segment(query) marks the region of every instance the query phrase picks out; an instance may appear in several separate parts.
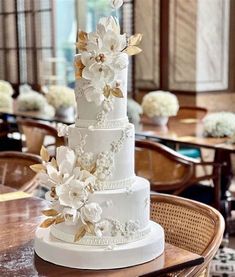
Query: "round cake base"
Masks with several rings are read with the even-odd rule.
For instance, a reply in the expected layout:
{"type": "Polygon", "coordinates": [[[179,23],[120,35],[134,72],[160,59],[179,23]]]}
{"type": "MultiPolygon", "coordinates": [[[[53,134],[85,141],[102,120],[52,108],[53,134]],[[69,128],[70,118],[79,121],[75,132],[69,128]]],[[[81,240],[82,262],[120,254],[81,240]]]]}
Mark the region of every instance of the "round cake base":
{"type": "Polygon", "coordinates": [[[91,269],[95,270],[102,269],[112,269],[132,266],[150,261],[161,255],[164,250],[164,232],[162,227],[158,224],[154,222],[151,222],[151,231],[147,237],[141,240],[131,243],[112,246],[87,246],[63,242],[53,237],[50,233],[50,228],[46,229],[38,228],[36,232],[35,245],[35,251],[38,256],[45,260],[55,264],[67,267],[82,269],[91,269]]]}

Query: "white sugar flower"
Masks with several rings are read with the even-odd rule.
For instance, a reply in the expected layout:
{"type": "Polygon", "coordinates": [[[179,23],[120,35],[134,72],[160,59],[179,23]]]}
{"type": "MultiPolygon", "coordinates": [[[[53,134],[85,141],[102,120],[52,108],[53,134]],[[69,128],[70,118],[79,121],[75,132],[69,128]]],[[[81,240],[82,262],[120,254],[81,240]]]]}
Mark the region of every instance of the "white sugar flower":
{"type": "Polygon", "coordinates": [[[59,123],[57,129],[59,138],[60,137],[68,136],[68,134],[69,126],[61,123],[59,123]]]}
{"type": "Polygon", "coordinates": [[[104,34],[104,35],[102,39],[103,42],[102,49],[105,51],[113,53],[120,52],[126,47],[126,34],[121,35],[116,33],[116,32],[109,30],[104,34]]]}
{"type": "Polygon", "coordinates": [[[116,9],[115,10],[120,8],[123,4],[123,0],[110,0],[110,4],[112,9],[116,9]]]}
{"type": "Polygon", "coordinates": [[[81,208],[81,218],[83,222],[88,221],[92,223],[96,223],[97,222],[101,219],[102,209],[98,203],[93,202],[91,203],[90,203],[81,208]]]}
{"type": "Polygon", "coordinates": [[[110,17],[104,17],[100,18],[100,19],[97,26],[97,31],[98,35],[102,38],[108,30],[115,32],[116,34],[120,34],[120,26],[118,20],[112,16],[108,16],[110,17]]]}
{"type": "Polygon", "coordinates": [[[96,224],[95,223],[95,227],[94,231],[96,236],[99,237],[106,236],[110,235],[111,224],[110,223],[108,220],[104,220],[100,222],[96,224]]]}
{"type": "Polygon", "coordinates": [[[145,114],[150,117],[159,116],[173,116],[177,114],[179,107],[178,101],[176,96],[173,94],[169,92],[165,91],[155,91],[149,93],[144,96],[142,103],[142,107],[145,114]]]}
{"type": "Polygon", "coordinates": [[[110,83],[110,82],[114,81],[115,74],[113,69],[109,66],[104,64],[94,63],[92,65],[88,66],[85,67],[82,73],[82,77],[95,83],[96,82],[110,83]]]}
{"type": "Polygon", "coordinates": [[[70,184],[56,186],[56,195],[58,196],[60,204],[66,206],[70,207],[74,209],[78,209],[82,207],[87,200],[88,198],[88,193],[86,189],[85,188],[84,183],[78,180],[73,179],[68,183],[70,184]]]}
{"type": "Polygon", "coordinates": [[[56,160],[58,165],[59,171],[62,174],[71,174],[76,162],[76,157],[74,151],[68,147],[64,146],[61,146],[56,149],[56,160]]]}
{"type": "Polygon", "coordinates": [[[98,106],[102,105],[101,104],[104,100],[103,89],[101,87],[97,86],[98,87],[90,86],[88,87],[84,90],[85,97],[86,95],[86,100],[89,102],[93,102],[98,106]]]}
{"type": "Polygon", "coordinates": [[[127,54],[121,53],[117,55],[116,55],[113,61],[113,64],[112,65],[115,70],[120,71],[124,69],[128,66],[128,62],[129,63],[127,54]]]}

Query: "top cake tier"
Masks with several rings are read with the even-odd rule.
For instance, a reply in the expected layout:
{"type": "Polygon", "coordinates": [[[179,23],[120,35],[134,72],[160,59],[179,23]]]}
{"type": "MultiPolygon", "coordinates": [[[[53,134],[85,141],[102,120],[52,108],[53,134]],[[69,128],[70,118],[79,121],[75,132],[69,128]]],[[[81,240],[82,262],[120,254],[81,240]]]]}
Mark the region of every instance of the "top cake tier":
{"type": "MultiPolygon", "coordinates": [[[[99,90],[100,82],[99,78],[93,83],[94,87],[89,87],[91,83],[86,79],[82,77],[76,80],[76,86],[75,90],[77,105],[77,112],[76,127],[84,127],[88,128],[90,126],[106,128],[111,128],[124,127],[128,123],[127,112],[127,89],[128,59],[128,55],[125,53],[119,53],[118,56],[117,61],[123,64],[115,73],[115,77],[110,71],[106,73],[105,70],[110,70],[108,65],[104,65],[101,63],[93,64],[92,67],[97,67],[97,76],[100,75],[100,79],[105,78],[105,74],[110,74],[110,84],[102,84],[103,95],[99,90]],[[97,87],[95,86],[97,81],[97,87]]],[[[81,54],[75,55],[75,70],[76,68],[76,64],[82,63],[82,58],[81,54]]],[[[88,68],[85,72],[83,68],[83,76],[89,78],[90,73],[88,68]]],[[[99,56],[99,58],[103,56],[99,56]]]]}

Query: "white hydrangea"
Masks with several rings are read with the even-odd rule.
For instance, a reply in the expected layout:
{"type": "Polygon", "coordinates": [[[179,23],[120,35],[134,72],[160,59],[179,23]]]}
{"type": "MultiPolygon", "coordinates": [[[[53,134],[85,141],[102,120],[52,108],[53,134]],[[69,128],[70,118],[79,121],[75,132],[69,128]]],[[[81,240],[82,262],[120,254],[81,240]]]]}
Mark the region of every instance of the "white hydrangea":
{"type": "Polygon", "coordinates": [[[140,120],[140,115],[143,114],[143,110],[141,106],[140,106],[138,102],[137,102],[132,99],[128,99],[127,102],[127,114],[129,119],[131,123],[137,124],[140,120]]]}
{"type": "Polygon", "coordinates": [[[50,86],[46,95],[47,100],[50,105],[51,105],[56,109],[62,108],[66,108],[77,105],[76,104],[74,90],[68,87],[62,86],[50,86]]]}
{"type": "Polygon", "coordinates": [[[226,112],[217,112],[219,113],[214,113],[209,115],[204,118],[203,123],[204,134],[207,136],[218,137],[232,136],[235,132],[235,115],[234,113],[226,112]]]}
{"type": "Polygon", "coordinates": [[[0,93],[8,94],[10,97],[13,93],[14,92],[12,87],[10,83],[6,81],[2,80],[0,80],[0,93]]]}
{"type": "Polygon", "coordinates": [[[178,101],[176,96],[173,94],[169,92],[165,91],[153,91],[144,96],[142,103],[143,112],[149,117],[160,116],[174,116],[177,114],[179,107],[178,101]]]}
{"type": "Polygon", "coordinates": [[[11,111],[13,107],[13,99],[12,99],[11,95],[3,93],[0,93],[0,110],[11,111]]]}
{"type": "Polygon", "coordinates": [[[47,103],[47,102],[46,98],[42,95],[35,91],[31,90],[31,91],[20,94],[18,98],[17,99],[18,109],[22,111],[42,111],[47,103]]]}

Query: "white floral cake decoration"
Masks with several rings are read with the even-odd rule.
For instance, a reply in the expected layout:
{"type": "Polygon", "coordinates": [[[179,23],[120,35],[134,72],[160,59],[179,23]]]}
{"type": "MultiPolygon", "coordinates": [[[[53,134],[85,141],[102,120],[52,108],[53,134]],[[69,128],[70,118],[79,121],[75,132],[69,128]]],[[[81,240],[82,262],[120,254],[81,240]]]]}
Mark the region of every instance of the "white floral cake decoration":
{"type": "MultiPolygon", "coordinates": [[[[115,16],[110,16],[101,18],[97,26],[96,32],[87,33],[83,31],[79,31],[76,46],[80,53],[75,60],[75,64],[76,90],[79,95],[85,95],[87,102],[93,102],[99,106],[103,105],[101,113],[97,115],[97,121],[103,121],[106,114],[113,109],[113,98],[123,98],[123,93],[121,89],[121,84],[118,78],[119,73],[128,66],[128,60],[124,54],[131,55],[139,54],[142,50],[138,46],[142,39],[142,34],[135,34],[128,38],[127,38],[126,34],[120,34],[120,26],[118,20],[115,16]]],[[[117,9],[121,7],[124,1],[116,0],[111,0],[111,6],[113,9],[117,9]]]]}
{"type": "MultiPolygon", "coordinates": [[[[125,140],[130,136],[129,127],[126,127],[123,131],[121,136],[117,141],[113,141],[109,149],[96,155],[90,152],[85,152],[84,147],[86,143],[86,136],[81,136],[79,146],[74,150],[66,146],[61,146],[56,149],[56,159],[50,157],[48,152],[43,145],[40,152],[43,163],[32,165],[31,169],[39,173],[39,177],[42,184],[50,187],[50,191],[46,195],[46,199],[52,202],[51,209],[43,211],[43,214],[49,218],[45,219],[39,227],[46,228],[52,225],[64,222],[67,224],[75,224],[80,223],[80,227],[75,236],[75,241],[79,240],[87,233],[98,235],[102,234],[100,229],[105,230],[105,222],[101,221],[102,208],[97,202],[88,202],[89,195],[95,191],[101,189],[102,181],[111,175],[114,164],[114,155],[120,151],[125,140]]],[[[113,227],[109,219],[109,226],[113,227]]],[[[65,131],[62,127],[62,134],[65,131]]]]}

